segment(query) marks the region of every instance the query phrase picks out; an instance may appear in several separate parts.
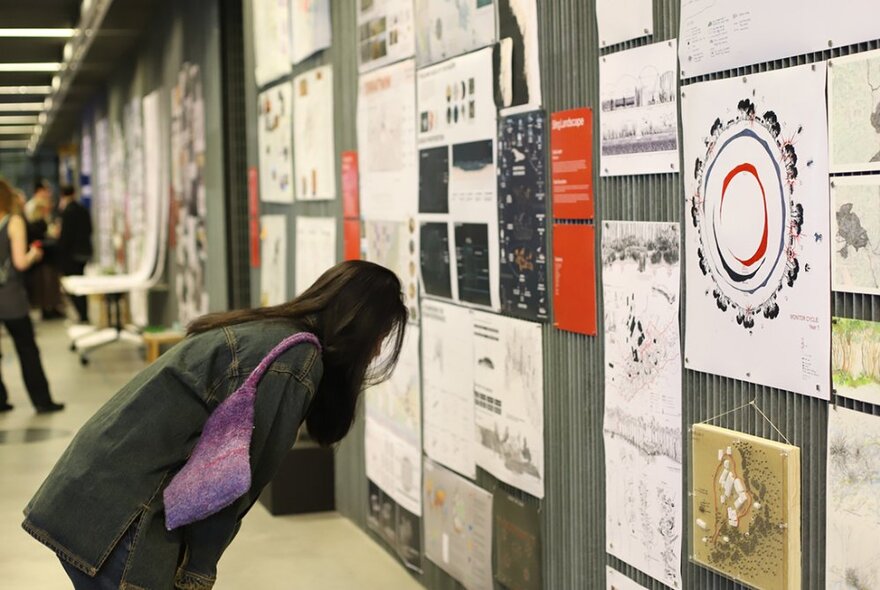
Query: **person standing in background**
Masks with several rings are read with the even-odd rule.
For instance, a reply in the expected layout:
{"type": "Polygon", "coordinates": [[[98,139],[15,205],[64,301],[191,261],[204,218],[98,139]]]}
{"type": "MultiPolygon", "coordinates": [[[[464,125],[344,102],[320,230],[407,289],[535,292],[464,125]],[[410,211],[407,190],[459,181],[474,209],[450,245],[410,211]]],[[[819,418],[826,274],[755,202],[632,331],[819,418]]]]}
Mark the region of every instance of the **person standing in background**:
{"type": "MultiPolygon", "coordinates": [[[[51,397],[47,380],[42,366],[28,307],[28,302],[23,280],[22,273],[42,259],[42,250],[37,247],[28,247],[25,222],[17,213],[17,195],[6,181],[0,180],[0,321],[4,324],[14,343],[21,367],[26,388],[37,413],[55,412],[63,409],[65,405],[54,402],[51,397]]],[[[5,412],[14,408],[9,404],[6,388],[0,380],[0,412],[5,412]]]]}
{"type": "MultiPolygon", "coordinates": [[[[93,253],[92,238],[92,223],[89,211],[79,203],[75,189],[70,186],[66,186],[61,189],[61,197],[59,205],[61,224],[57,245],[59,269],[64,276],[83,275],[86,264],[90,261],[93,253]]],[[[86,296],[70,296],[73,304],[76,309],[80,323],[88,323],[88,304],[86,296]]]]}
{"type": "Polygon", "coordinates": [[[31,307],[41,309],[43,320],[60,319],[66,316],[61,312],[63,301],[61,295],[59,272],[55,269],[55,240],[49,232],[53,208],[51,189],[46,181],[38,181],[35,186],[33,197],[26,203],[25,212],[27,223],[27,244],[39,243],[40,248],[45,254],[45,258],[33,266],[26,274],[26,286],[31,307]]]}

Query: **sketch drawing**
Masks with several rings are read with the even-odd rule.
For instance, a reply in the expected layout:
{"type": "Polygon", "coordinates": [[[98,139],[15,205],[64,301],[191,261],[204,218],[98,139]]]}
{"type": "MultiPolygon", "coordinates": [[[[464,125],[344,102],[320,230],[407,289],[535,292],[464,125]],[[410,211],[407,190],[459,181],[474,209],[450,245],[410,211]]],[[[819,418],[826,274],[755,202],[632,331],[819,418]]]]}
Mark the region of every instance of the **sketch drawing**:
{"type": "Polygon", "coordinates": [[[880,587],[880,548],[875,541],[880,533],[880,417],[841,408],[829,410],[828,437],[827,486],[826,588],[833,590],[858,590],[880,587]]]}
{"type": "Polygon", "coordinates": [[[828,94],[830,167],[832,172],[847,172],[880,170],[880,51],[858,53],[831,60],[829,64],[828,94]]]}
{"type": "Polygon", "coordinates": [[[672,223],[606,222],[603,226],[602,251],[606,354],[604,431],[606,472],[606,550],[671,587],[681,588],[682,491],[681,486],[682,459],[681,438],[681,368],[679,324],[680,286],[680,225],[672,223]]]}
{"type": "Polygon", "coordinates": [[[871,294],[880,294],[880,178],[873,176],[834,178],[831,189],[832,205],[832,232],[833,236],[832,257],[832,288],[837,291],[857,292],[871,294]]]}
{"type": "Polygon", "coordinates": [[[832,325],[832,370],[834,390],[837,395],[870,403],[880,405],[880,323],[870,321],[842,318],[834,318],[832,325]]]}
{"type": "Polygon", "coordinates": [[[793,590],[800,588],[800,453],[797,447],[706,424],[695,424],[692,430],[692,498],[691,547],[694,561],[751,587],[793,590]]]}
{"type": "Polygon", "coordinates": [[[495,40],[495,0],[415,0],[416,28],[416,52],[418,65],[422,67],[490,45],[495,40]]]}

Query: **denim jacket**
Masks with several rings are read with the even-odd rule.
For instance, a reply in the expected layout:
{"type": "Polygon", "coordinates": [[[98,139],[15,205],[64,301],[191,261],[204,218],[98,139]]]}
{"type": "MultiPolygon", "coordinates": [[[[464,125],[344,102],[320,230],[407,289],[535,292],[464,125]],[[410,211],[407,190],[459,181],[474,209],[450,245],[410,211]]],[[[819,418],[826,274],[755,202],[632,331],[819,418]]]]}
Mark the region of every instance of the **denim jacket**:
{"type": "Polygon", "coordinates": [[[188,458],[211,411],[239,387],[264,356],[283,339],[299,330],[289,323],[280,320],[254,322],[210,331],[187,338],[134,378],[111,399],[83,426],[26,508],[23,528],[64,560],[91,576],[96,574],[117,543],[131,526],[137,528],[120,588],[131,590],[209,590],[214,584],[218,560],[239,529],[241,519],[257,499],[263,487],[268,484],[294,440],[322,375],[321,355],[315,346],[303,343],[288,350],[270,367],[257,389],[251,450],[252,486],[250,491],[230,506],[204,520],[173,531],[166,530],[162,491],[188,458]]]}

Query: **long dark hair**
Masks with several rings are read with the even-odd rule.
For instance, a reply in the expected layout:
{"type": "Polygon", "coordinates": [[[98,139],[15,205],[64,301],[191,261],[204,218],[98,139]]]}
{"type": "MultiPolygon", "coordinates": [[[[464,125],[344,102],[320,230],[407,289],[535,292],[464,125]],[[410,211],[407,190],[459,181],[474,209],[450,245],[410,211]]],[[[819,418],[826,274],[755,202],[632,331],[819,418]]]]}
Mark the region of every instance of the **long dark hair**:
{"type": "Polygon", "coordinates": [[[352,427],[360,392],[365,388],[388,378],[396,365],[404,339],[407,317],[400,281],[390,269],[365,261],[346,261],[326,271],[312,286],[294,300],[277,306],[209,314],[194,321],[188,328],[188,334],[196,334],[221,327],[259,320],[289,320],[306,331],[314,333],[322,344],[323,376],[307,413],[306,422],[310,436],[322,445],[330,445],[342,439],[352,427]],[[383,352],[377,357],[381,345],[383,352]]]}

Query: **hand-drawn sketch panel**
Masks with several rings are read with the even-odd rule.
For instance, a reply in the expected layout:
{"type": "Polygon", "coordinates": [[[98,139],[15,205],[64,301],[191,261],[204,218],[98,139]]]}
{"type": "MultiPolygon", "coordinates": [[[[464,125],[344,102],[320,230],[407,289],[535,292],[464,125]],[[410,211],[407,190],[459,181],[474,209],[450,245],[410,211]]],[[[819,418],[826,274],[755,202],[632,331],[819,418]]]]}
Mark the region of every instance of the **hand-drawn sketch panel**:
{"type": "Polygon", "coordinates": [[[262,202],[289,203],[294,202],[292,131],[293,119],[292,86],[289,82],[277,85],[259,95],[258,124],[260,187],[260,195],[262,202]]]}
{"type": "Polygon", "coordinates": [[[602,48],[653,34],[653,0],[596,0],[596,15],[600,44],[602,48]]]}
{"type": "Polygon", "coordinates": [[[679,322],[680,290],[680,231],[678,223],[614,222],[603,223],[602,246],[606,365],[604,431],[606,474],[606,550],[673,588],[681,588],[682,502],[681,477],[681,368],[679,322]]]}
{"type": "Polygon", "coordinates": [[[870,52],[858,53],[829,61],[828,94],[828,109],[830,168],[831,172],[846,172],[880,170],[880,50],[870,52]]]}
{"type": "Polygon", "coordinates": [[[855,176],[851,177],[834,178],[831,184],[832,218],[832,290],[880,295],[880,176],[855,176]]]}
{"type": "Polygon", "coordinates": [[[876,322],[843,318],[834,318],[832,326],[832,370],[834,391],[837,395],[870,403],[880,405],[880,323],[876,322]]]}
{"type": "Polygon", "coordinates": [[[299,75],[294,80],[294,167],[296,183],[296,197],[300,200],[319,200],[336,199],[336,163],[333,106],[333,75],[332,66],[325,65],[299,75]]]}
{"type": "Polygon", "coordinates": [[[418,65],[422,67],[490,45],[495,41],[495,24],[496,20],[494,0],[415,0],[416,28],[416,52],[418,65]]]}
{"type": "Polygon", "coordinates": [[[800,511],[800,448],[707,424],[695,424],[692,430],[692,493],[691,548],[694,561],[750,587],[795,590],[801,588],[800,511]]]}
{"type": "Polygon", "coordinates": [[[826,588],[830,590],[848,590],[880,587],[880,546],[877,542],[880,525],[880,417],[841,408],[829,410],[827,476],[826,588]]]}

